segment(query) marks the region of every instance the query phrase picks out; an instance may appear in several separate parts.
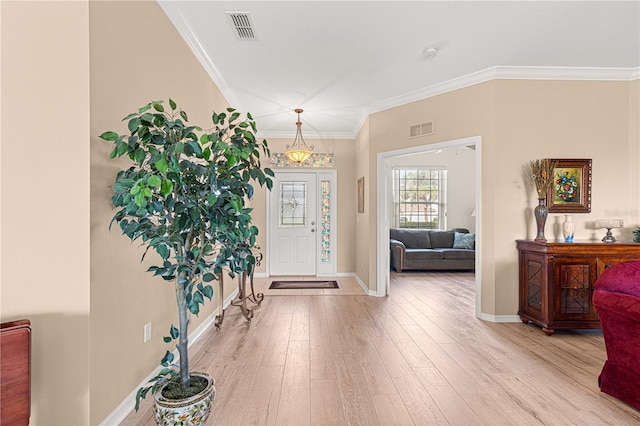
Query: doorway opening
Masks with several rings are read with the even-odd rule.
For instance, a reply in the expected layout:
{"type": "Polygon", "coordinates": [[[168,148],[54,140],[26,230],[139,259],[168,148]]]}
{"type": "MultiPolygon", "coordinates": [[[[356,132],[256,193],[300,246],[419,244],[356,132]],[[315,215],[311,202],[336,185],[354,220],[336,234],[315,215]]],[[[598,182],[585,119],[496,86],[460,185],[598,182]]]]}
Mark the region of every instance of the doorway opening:
{"type": "Polygon", "coordinates": [[[377,157],[377,262],[376,276],[377,288],[377,296],[381,297],[389,294],[390,274],[389,230],[393,218],[391,191],[392,166],[394,159],[406,156],[431,153],[452,149],[470,149],[474,151],[475,177],[469,184],[475,187],[475,202],[473,207],[472,218],[476,236],[475,269],[476,316],[481,316],[481,245],[482,238],[480,225],[482,208],[481,203],[481,136],[470,137],[438,143],[379,153],[377,157]]]}
{"type": "Polygon", "coordinates": [[[283,169],[285,170],[274,170],[273,189],[267,197],[267,251],[269,255],[266,267],[268,276],[332,276],[336,275],[337,255],[336,245],[337,227],[336,201],[337,197],[337,174],[335,170],[283,169]]]}

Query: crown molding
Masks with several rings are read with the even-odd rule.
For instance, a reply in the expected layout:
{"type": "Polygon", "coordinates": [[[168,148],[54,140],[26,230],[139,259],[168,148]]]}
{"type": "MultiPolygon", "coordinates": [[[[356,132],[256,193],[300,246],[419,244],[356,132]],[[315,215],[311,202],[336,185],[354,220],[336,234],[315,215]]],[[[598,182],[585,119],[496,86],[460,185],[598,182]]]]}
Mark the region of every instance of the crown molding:
{"type": "MultiPolygon", "coordinates": [[[[304,140],[311,139],[323,139],[327,140],[340,139],[354,139],[355,137],[354,132],[338,132],[322,133],[310,131],[305,131],[304,136],[304,140]]],[[[297,133],[294,131],[257,131],[257,138],[266,138],[264,139],[272,138],[293,139],[297,133]]]]}
{"type": "Polygon", "coordinates": [[[617,81],[630,81],[640,78],[640,67],[634,68],[561,67],[530,67],[496,66],[440,83],[399,96],[391,98],[366,106],[365,110],[370,114],[399,106],[477,84],[493,80],[515,79],[534,80],[617,81]]]}

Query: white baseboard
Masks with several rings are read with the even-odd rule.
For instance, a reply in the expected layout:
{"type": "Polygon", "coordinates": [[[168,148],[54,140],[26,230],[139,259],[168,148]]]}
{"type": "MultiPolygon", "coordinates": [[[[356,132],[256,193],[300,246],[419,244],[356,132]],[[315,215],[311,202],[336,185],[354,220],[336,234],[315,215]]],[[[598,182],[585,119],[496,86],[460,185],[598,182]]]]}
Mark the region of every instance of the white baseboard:
{"type": "MultiPolygon", "coordinates": [[[[103,420],[99,425],[112,426],[118,426],[135,407],[135,401],[137,390],[148,382],[160,372],[162,366],[158,366],[118,405],[118,407],[103,420]]],[[[210,326],[214,324],[215,318],[219,313],[217,307],[214,312],[207,317],[193,332],[189,334],[189,341],[188,346],[191,347],[204,333],[210,326]]],[[[223,309],[227,308],[238,293],[237,287],[223,302],[223,309]]],[[[173,352],[175,358],[174,362],[179,362],[179,355],[176,348],[173,352]]]]}
{"type": "Polygon", "coordinates": [[[480,313],[478,316],[479,319],[491,322],[498,323],[514,323],[521,322],[520,316],[516,315],[495,315],[483,313],[480,313]]]}
{"type": "Polygon", "coordinates": [[[355,278],[355,279],[362,288],[365,293],[370,296],[377,296],[377,292],[373,290],[370,290],[366,284],[363,281],[357,274],[358,273],[351,272],[347,273],[338,273],[337,276],[340,277],[351,277],[355,278]]]}

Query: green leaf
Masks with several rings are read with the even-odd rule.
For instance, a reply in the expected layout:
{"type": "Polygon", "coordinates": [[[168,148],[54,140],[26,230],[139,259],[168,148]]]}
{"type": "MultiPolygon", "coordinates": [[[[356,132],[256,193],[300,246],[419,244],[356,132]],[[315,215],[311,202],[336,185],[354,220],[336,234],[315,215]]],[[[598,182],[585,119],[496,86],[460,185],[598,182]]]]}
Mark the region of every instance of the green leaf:
{"type": "Polygon", "coordinates": [[[166,351],[165,355],[164,356],[161,361],[161,365],[165,366],[165,367],[169,365],[174,359],[174,355],[169,351],[166,351]]]}
{"type": "Polygon", "coordinates": [[[211,273],[205,273],[202,278],[204,282],[210,282],[214,280],[215,279],[215,275],[211,273]]]}
{"type": "Polygon", "coordinates": [[[163,339],[164,342],[166,343],[170,343],[172,340],[172,338],[168,336],[164,336],[163,339]]]}
{"type": "Polygon", "coordinates": [[[151,103],[150,103],[138,109],[138,114],[141,114],[150,109],[152,105],[151,103]]]}
{"type": "Polygon", "coordinates": [[[177,339],[179,336],[179,330],[175,327],[172,325],[171,324],[170,333],[170,334],[173,339],[177,339]]]}
{"type": "Polygon", "coordinates": [[[160,112],[164,112],[164,108],[160,102],[153,102],[153,106],[156,111],[160,112]]]}
{"type": "Polygon", "coordinates": [[[169,104],[172,110],[175,110],[176,108],[177,107],[175,102],[170,98],[169,99],[169,104]]]}
{"type": "Polygon", "coordinates": [[[139,164],[142,164],[144,161],[146,157],[146,153],[143,149],[139,148],[137,149],[136,150],[134,156],[135,161],[139,164]]]}
{"type": "Polygon", "coordinates": [[[148,185],[153,188],[157,188],[161,186],[162,182],[162,180],[159,176],[155,175],[152,175],[148,178],[147,183],[148,185]]]}
{"type": "Polygon", "coordinates": [[[130,132],[134,132],[140,126],[141,122],[142,121],[138,118],[134,118],[128,122],[128,128],[130,132]]]}
{"type": "Polygon", "coordinates": [[[189,305],[189,309],[191,313],[197,316],[199,313],[199,304],[197,303],[193,303],[193,302],[189,305]]]}
{"type": "Polygon", "coordinates": [[[207,285],[202,289],[202,293],[210,300],[212,300],[213,295],[214,291],[213,292],[213,287],[209,285],[207,285]]]}
{"type": "Polygon", "coordinates": [[[154,165],[159,172],[164,175],[166,172],[168,168],[168,165],[165,159],[165,158],[162,157],[156,161],[154,165]]]}
{"type": "Polygon", "coordinates": [[[118,139],[119,135],[115,132],[111,131],[107,131],[107,132],[102,133],[99,137],[104,140],[111,141],[115,141],[118,139]]]}
{"type": "Polygon", "coordinates": [[[144,196],[144,192],[138,192],[133,199],[134,202],[135,200],[136,205],[141,208],[146,206],[147,204],[147,200],[145,200],[144,196]]]}
{"type": "Polygon", "coordinates": [[[188,121],[187,113],[186,112],[181,110],[180,112],[180,116],[186,121],[188,121]]]}
{"type": "Polygon", "coordinates": [[[173,183],[166,179],[162,181],[161,188],[161,194],[165,197],[172,193],[173,189],[173,183]]]}
{"type": "Polygon", "coordinates": [[[159,245],[155,247],[156,252],[165,260],[168,259],[169,255],[169,250],[166,245],[159,245]]]}
{"type": "Polygon", "coordinates": [[[203,154],[201,146],[198,142],[187,142],[187,146],[188,144],[192,149],[195,154],[199,157],[202,157],[203,154]]]}

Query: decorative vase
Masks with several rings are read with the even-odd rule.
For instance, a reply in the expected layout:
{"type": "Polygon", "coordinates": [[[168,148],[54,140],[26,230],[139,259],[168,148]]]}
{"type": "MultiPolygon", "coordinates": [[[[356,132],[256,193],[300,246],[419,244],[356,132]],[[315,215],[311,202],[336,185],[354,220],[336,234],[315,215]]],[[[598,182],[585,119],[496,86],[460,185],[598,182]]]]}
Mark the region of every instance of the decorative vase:
{"type": "Polygon", "coordinates": [[[546,205],[546,198],[538,198],[539,205],[535,207],[534,212],[537,228],[537,233],[535,241],[542,242],[547,242],[544,233],[545,224],[548,216],[548,208],[546,205]]]}
{"type": "Polygon", "coordinates": [[[574,236],[575,227],[575,223],[573,222],[572,217],[571,215],[565,215],[565,220],[562,225],[563,237],[564,235],[565,242],[573,242],[574,236]]]}
{"type": "Polygon", "coordinates": [[[191,372],[191,377],[198,376],[207,379],[207,387],[200,393],[190,397],[178,400],[168,399],[162,396],[163,387],[153,394],[154,400],[154,414],[158,425],[190,425],[199,426],[204,425],[210,413],[211,406],[215,393],[214,379],[207,374],[191,372]]]}

